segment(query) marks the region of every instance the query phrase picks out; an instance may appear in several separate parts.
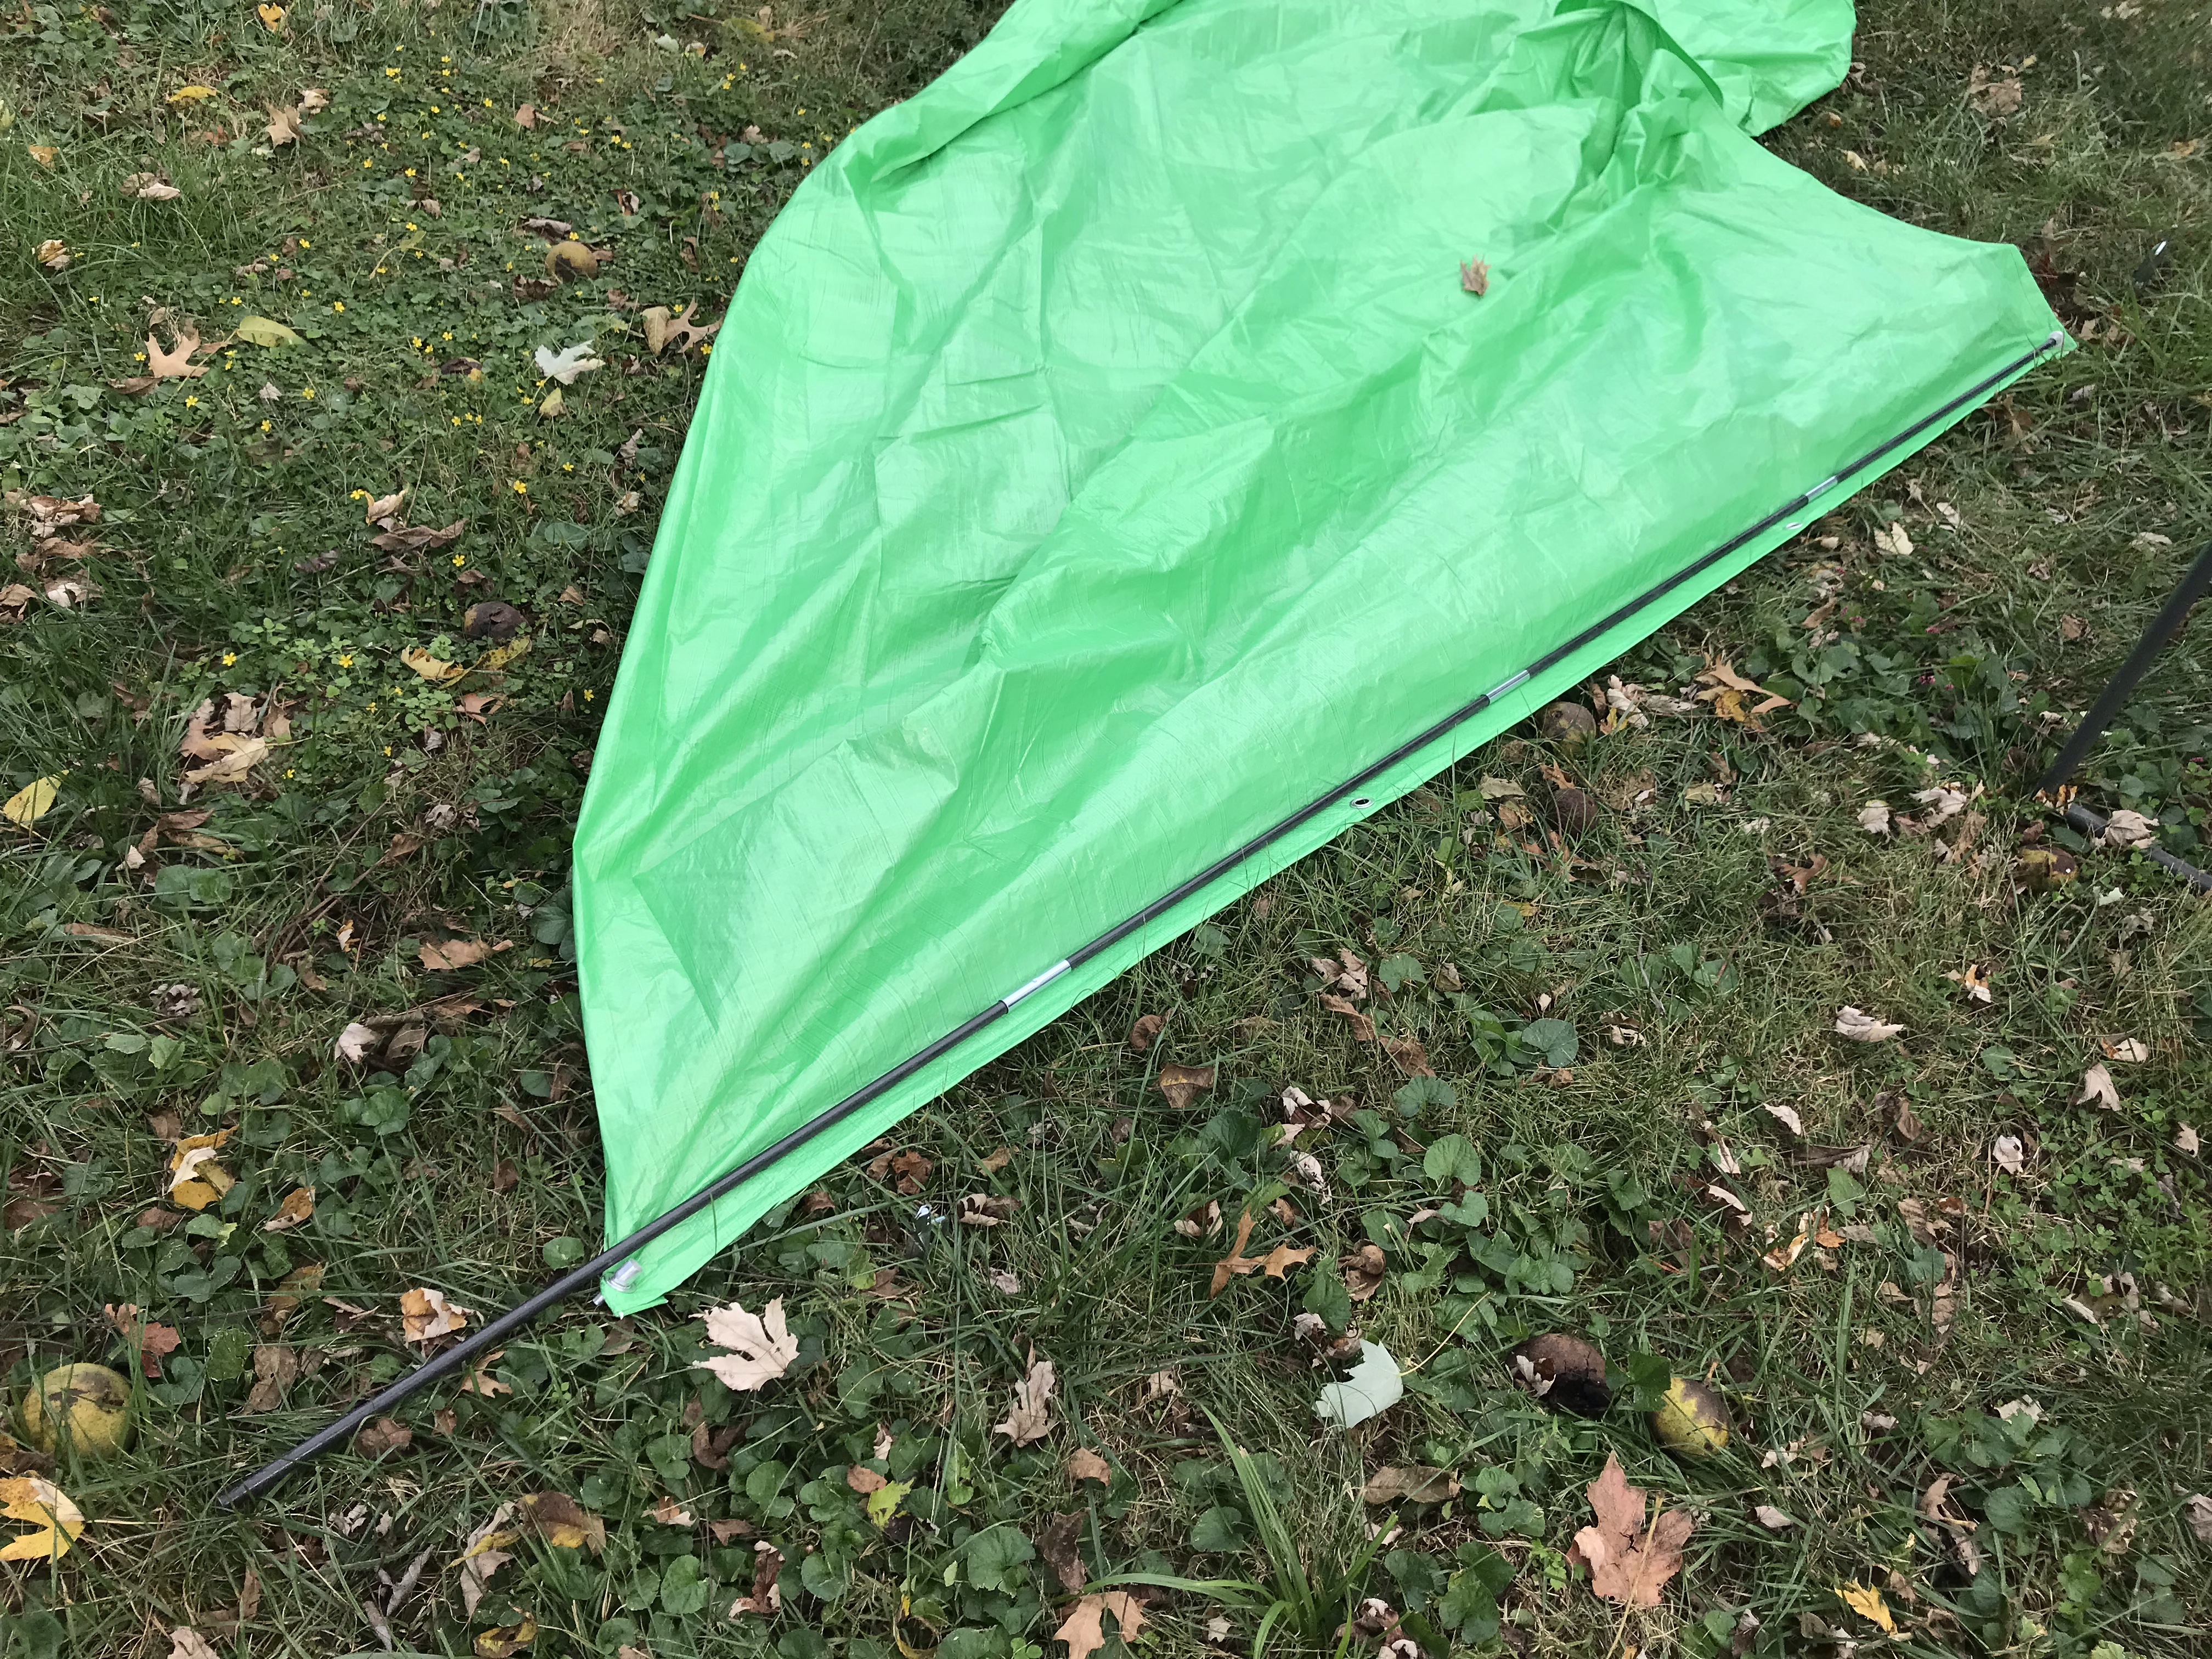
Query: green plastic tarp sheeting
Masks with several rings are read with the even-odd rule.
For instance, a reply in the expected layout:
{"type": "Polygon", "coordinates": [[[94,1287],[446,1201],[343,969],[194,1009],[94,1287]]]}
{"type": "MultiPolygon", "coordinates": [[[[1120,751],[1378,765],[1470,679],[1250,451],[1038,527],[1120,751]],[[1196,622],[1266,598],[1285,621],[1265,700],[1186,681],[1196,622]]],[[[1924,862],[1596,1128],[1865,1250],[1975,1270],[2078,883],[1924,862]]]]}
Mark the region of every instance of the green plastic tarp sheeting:
{"type": "Polygon", "coordinates": [[[622,1264],[605,1282],[617,1310],[653,1304],[763,1212],[1141,957],[1588,674],[1927,441],[2063,337],[2016,251],[1913,229],[1831,193],[1751,137],[1841,78],[1852,16],[1833,0],[1019,0],[986,40],[926,91],[871,121],[820,162],[756,250],[716,343],[596,756],[575,849],[575,914],[586,1030],[608,1169],[607,1238],[624,1237],[1531,664],[1541,672],[1413,751],[622,1264]],[[1811,491],[1815,498],[1639,606],[1643,597],[1811,491]],[[1487,264],[1487,293],[1463,289],[1462,261],[1487,264]]]}

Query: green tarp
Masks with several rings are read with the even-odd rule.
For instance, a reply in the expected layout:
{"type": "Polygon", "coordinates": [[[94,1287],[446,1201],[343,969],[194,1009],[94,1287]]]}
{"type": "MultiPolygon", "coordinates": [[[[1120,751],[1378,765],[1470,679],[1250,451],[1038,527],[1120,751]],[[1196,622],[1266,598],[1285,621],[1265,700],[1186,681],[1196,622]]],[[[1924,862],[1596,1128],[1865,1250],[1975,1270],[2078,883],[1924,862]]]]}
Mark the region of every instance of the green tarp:
{"type": "Polygon", "coordinates": [[[1541,671],[1004,1016],[610,1275],[616,1309],[654,1303],[775,1203],[1212,911],[1540,706],[1894,464],[2029,362],[2057,327],[2016,252],[1910,228],[1830,192],[1752,138],[1838,82],[1848,66],[1850,7],[1828,0],[1019,0],[981,46],[922,94],[872,119],[818,164],[755,252],[716,344],[598,750],[575,849],[576,920],[586,1028],[608,1170],[608,1239],[621,1238],[1532,663],[1541,671]],[[1815,498],[1638,608],[1636,600],[1810,491],[1815,498]],[[1466,291],[1461,264],[1480,260],[1488,291],[1466,291]],[[1824,481],[1902,432],[1863,471],[1824,481]]]}

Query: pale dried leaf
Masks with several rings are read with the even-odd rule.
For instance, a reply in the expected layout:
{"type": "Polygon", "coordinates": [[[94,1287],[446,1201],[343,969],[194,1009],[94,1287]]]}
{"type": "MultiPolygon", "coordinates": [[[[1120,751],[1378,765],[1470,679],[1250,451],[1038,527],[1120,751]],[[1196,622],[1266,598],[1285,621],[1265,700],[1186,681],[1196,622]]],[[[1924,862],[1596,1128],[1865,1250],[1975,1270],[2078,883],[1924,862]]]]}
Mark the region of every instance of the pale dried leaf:
{"type": "Polygon", "coordinates": [[[1110,1613],[1125,1644],[1131,1644],[1145,1623],[1144,1607],[1127,1591],[1116,1589],[1085,1596],[1077,1601],[1054,1633],[1054,1638],[1067,1644],[1067,1659],[1086,1659],[1105,1644],[1103,1616],[1110,1613]]]}
{"type": "Polygon", "coordinates": [[[1852,1041],[1872,1043],[1888,1040],[1902,1033],[1905,1028],[1900,1024],[1887,1023],[1851,1006],[1844,1006],[1838,1011],[1833,1028],[1837,1034],[1852,1041]]]}
{"type": "Polygon", "coordinates": [[[2081,1090],[2075,1098],[2075,1103],[2093,1103],[2106,1110],[2118,1110],[2121,1103],[2109,1070],[2102,1062],[2087,1066],[2082,1076],[2081,1090]]]}
{"type": "Polygon", "coordinates": [[[420,1345],[464,1328],[473,1311],[451,1303],[440,1291],[419,1286],[404,1292],[400,1299],[404,1340],[420,1345]]]}
{"type": "Polygon", "coordinates": [[[1057,1384],[1053,1363],[1032,1353],[1027,1376],[1014,1384],[1014,1402],[1006,1419],[993,1425],[994,1432],[1006,1435],[1016,1445],[1027,1445],[1042,1438],[1050,1431],[1049,1402],[1057,1384]]]}
{"type": "Polygon", "coordinates": [[[709,1341],[732,1352],[693,1363],[693,1368],[708,1370],[726,1386],[740,1391],[752,1391],[784,1375],[799,1357],[799,1343],[787,1329],[781,1297],[771,1301],[759,1316],[747,1311],[736,1301],[702,1314],[709,1341]]]}

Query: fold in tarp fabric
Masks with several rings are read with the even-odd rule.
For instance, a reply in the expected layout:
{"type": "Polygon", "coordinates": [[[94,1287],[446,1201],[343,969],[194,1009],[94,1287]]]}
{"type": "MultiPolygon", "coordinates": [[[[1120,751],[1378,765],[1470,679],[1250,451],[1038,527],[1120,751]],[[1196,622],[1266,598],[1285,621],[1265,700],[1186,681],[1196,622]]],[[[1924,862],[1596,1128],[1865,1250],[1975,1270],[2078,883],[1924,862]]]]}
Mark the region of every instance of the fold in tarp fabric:
{"type": "Polygon", "coordinates": [[[819,163],[755,251],[716,344],[598,748],[574,862],[581,989],[607,1167],[607,1238],[623,1238],[1073,954],[1080,964],[628,1261],[605,1282],[617,1310],[650,1305],[775,1205],[1161,945],[1589,673],[1928,441],[2062,337],[2017,252],[1909,228],[1831,193],[1750,137],[1834,85],[1847,65],[1851,11],[1841,0],[1019,0],[983,43],[928,89],[866,125],[819,163]],[[1540,671],[1102,951],[1079,948],[1534,664],[1540,671]],[[1463,291],[1460,262],[1480,259],[1488,292],[1463,291]]]}

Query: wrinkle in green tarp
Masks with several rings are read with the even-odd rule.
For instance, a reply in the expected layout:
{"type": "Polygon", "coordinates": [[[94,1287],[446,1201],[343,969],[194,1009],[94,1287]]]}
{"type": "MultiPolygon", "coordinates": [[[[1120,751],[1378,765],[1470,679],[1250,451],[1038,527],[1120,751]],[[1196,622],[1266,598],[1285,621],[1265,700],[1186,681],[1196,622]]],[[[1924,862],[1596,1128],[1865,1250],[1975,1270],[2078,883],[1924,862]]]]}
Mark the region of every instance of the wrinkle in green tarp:
{"type": "MultiPolygon", "coordinates": [[[[608,1166],[608,1239],[641,1226],[1298,808],[2030,350],[2057,327],[2016,252],[1907,227],[1829,192],[1751,137],[1833,86],[1847,67],[1851,13],[1842,1],[1019,0],[987,40],[931,88],[866,125],[818,165],[755,251],[725,323],[666,508],[594,764],[575,848],[576,923],[587,1037],[608,1166]],[[1488,264],[1486,295],[1462,291],[1461,260],[1488,264]]],[[[771,1206],[1181,931],[1526,714],[1788,538],[1778,525],[1002,1019],[626,1264],[607,1287],[621,1310],[653,1303],[771,1206]]],[[[1813,513],[1871,480],[1839,481],[1813,513]]]]}

